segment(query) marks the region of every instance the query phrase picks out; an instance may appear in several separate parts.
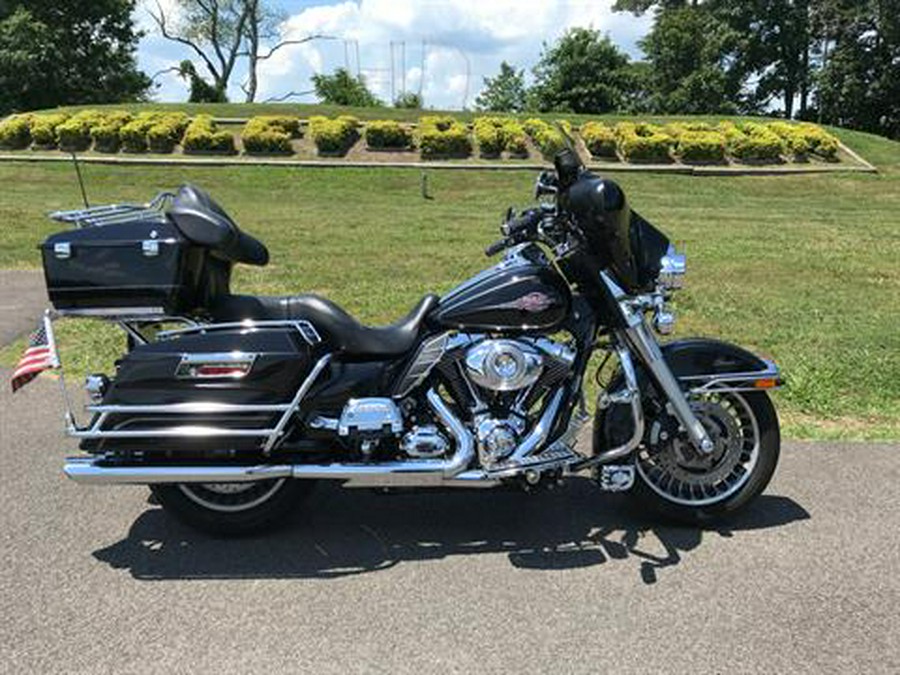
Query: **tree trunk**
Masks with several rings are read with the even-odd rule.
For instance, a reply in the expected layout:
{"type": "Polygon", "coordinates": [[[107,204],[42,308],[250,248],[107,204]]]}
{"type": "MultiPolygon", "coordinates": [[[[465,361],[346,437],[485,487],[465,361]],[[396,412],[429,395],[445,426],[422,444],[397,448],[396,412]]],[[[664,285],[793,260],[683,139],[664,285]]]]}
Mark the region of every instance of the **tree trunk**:
{"type": "Polygon", "coordinates": [[[800,90],[800,107],[798,115],[800,119],[806,119],[808,107],[809,87],[811,77],[810,68],[810,60],[809,55],[810,48],[808,44],[803,50],[802,55],[800,90]]]}
{"type": "Polygon", "coordinates": [[[259,10],[259,0],[249,0],[247,7],[248,20],[247,27],[247,44],[248,66],[248,80],[247,85],[244,89],[246,94],[246,102],[251,103],[255,101],[256,94],[258,86],[258,79],[257,68],[259,60],[259,34],[261,17],[259,10]]]}
{"type": "Polygon", "coordinates": [[[251,48],[248,59],[248,82],[245,88],[246,98],[246,103],[253,103],[255,100],[258,84],[257,66],[258,60],[255,49],[251,48]]]}

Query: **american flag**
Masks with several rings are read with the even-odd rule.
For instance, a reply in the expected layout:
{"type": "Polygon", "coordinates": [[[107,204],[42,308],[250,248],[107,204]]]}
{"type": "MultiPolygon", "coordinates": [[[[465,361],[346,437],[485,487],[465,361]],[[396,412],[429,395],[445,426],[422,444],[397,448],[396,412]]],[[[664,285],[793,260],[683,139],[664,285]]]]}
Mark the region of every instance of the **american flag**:
{"type": "Polygon", "coordinates": [[[45,320],[30,336],[28,345],[11,378],[12,391],[15,392],[37,377],[39,373],[45,370],[58,367],[59,363],[53,342],[52,333],[49,322],[45,320]]]}

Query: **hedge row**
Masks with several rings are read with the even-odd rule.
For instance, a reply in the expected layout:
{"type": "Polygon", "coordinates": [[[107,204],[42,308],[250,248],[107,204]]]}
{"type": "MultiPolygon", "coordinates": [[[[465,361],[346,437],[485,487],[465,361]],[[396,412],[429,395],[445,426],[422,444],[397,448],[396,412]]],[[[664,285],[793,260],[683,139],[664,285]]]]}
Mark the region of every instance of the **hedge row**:
{"type": "Polygon", "coordinates": [[[765,123],[753,122],[722,122],[718,124],[676,122],[664,126],[647,123],[622,122],[612,127],[599,122],[588,122],[581,127],[581,135],[589,152],[595,157],[610,158],[619,157],[630,162],[668,162],[674,159],[686,162],[703,162],[722,163],[729,157],[741,161],[778,162],[787,157],[801,162],[811,153],[830,160],[836,159],[839,142],[834,136],[813,124],[780,122],[765,123]]]}
{"type": "MultiPolygon", "coordinates": [[[[835,161],[839,146],[838,139],[813,123],[767,122],[722,122],[715,125],[703,122],[678,122],[662,125],[640,122],[621,122],[613,126],[600,122],[586,122],[579,131],[589,153],[598,158],[619,158],[632,162],[724,162],[727,158],[750,162],[803,161],[811,155],[835,161]]],[[[232,132],[218,129],[210,116],[200,115],[192,119],[185,113],[145,112],[134,115],[121,111],[85,110],[73,115],[62,113],[12,115],[0,124],[0,147],[11,149],[27,148],[84,151],[91,147],[98,152],[171,153],[179,143],[187,153],[234,153],[236,149],[232,132]]],[[[396,121],[371,121],[365,124],[364,135],[368,149],[406,149],[418,146],[423,158],[468,157],[474,148],[468,126],[450,116],[428,116],[420,118],[417,132],[396,121]]],[[[573,127],[565,121],[554,124],[536,118],[524,120],[487,116],[476,118],[472,127],[479,154],[484,157],[527,157],[529,137],[547,159],[565,146],[573,127]]],[[[287,116],[257,116],[249,120],[240,133],[244,151],[249,154],[293,154],[293,139],[303,137],[300,118],[287,116]]],[[[316,115],[309,119],[309,134],[321,155],[342,155],[357,141],[362,124],[353,116],[342,116],[332,119],[316,115]]]]}

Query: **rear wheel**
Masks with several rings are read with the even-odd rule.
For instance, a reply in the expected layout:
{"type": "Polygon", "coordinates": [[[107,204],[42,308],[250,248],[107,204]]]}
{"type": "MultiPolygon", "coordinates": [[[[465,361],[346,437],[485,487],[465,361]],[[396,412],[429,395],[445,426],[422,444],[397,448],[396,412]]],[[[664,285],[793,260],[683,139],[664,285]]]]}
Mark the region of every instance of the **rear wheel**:
{"type": "Polygon", "coordinates": [[[695,525],[709,523],[737,512],[763,491],[771,479],[779,457],[780,437],[776,412],[768,396],[762,392],[712,392],[690,399],[690,405],[714,442],[714,451],[706,457],[697,452],[673,418],[665,412],[647,420],[647,429],[644,441],[635,454],[636,479],[632,494],[641,504],[668,518],[695,525]]]}
{"type": "Polygon", "coordinates": [[[277,479],[251,482],[190,483],[154,485],[150,488],[164,509],[182,522],[196,529],[219,535],[244,535],[265,530],[282,522],[312,490],[312,480],[277,479]]]}

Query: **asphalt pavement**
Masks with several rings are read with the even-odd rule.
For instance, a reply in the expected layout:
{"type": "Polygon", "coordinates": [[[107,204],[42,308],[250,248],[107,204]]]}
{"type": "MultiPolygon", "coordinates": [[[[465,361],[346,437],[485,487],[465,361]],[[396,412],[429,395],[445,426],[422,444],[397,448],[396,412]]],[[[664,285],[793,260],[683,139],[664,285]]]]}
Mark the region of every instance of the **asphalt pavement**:
{"type": "Polygon", "coordinates": [[[42,271],[26,270],[0,270],[0,347],[12,342],[18,336],[35,328],[48,301],[42,271]]]}
{"type": "Polygon", "coordinates": [[[483,491],[383,495],[322,486],[283,531],[247,539],[219,540],[193,532],[168,518],[142,487],[82,487],[63,478],[61,459],[75,447],[61,432],[61,407],[55,382],[42,377],[13,397],[3,385],[0,409],[0,673],[164,672],[437,673],[524,672],[593,673],[900,673],[900,536],[900,446],[785,443],[780,467],[768,491],[735,522],[705,531],[661,525],[636,514],[623,496],[603,494],[586,480],[572,480],[564,490],[536,495],[483,491]]]}

